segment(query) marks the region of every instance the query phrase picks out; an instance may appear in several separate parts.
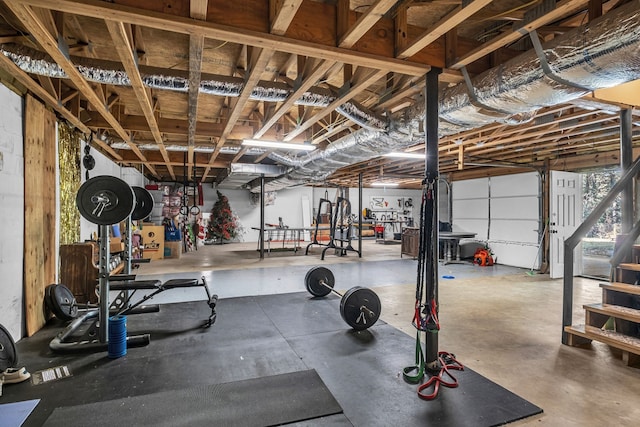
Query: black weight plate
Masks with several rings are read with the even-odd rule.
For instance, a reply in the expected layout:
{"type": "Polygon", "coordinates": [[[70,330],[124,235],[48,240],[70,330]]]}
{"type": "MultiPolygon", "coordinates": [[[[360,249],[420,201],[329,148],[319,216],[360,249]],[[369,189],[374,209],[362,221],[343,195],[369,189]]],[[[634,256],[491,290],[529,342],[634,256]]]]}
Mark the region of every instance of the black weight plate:
{"type": "Polygon", "coordinates": [[[317,297],[323,297],[329,294],[335,285],[335,280],[332,272],[327,267],[317,266],[311,269],[306,273],[305,280],[305,285],[308,292],[317,297]],[[321,285],[321,279],[328,286],[321,285]]]}
{"type": "Polygon", "coordinates": [[[51,293],[52,289],[57,285],[54,284],[49,284],[45,289],[44,302],[45,306],[51,314],[52,312],[53,314],[53,304],[51,298],[51,293]]]}
{"type": "Polygon", "coordinates": [[[76,198],[76,204],[82,216],[92,223],[100,225],[110,225],[119,223],[128,217],[132,212],[135,206],[135,195],[133,189],[124,181],[115,177],[103,175],[92,178],[83,183],[78,192],[76,198]]]}
{"type": "Polygon", "coordinates": [[[343,320],[355,330],[363,330],[368,328],[375,324],[379,317],[381,312],[381,306],[379,298],[375,292],[368,288],[362,287],[353,287],[346,292],[341,299],[340,312],[343,320]],[[362,307],[368,308],[371,312],[362,309],[362,307]]]}
{"type": "Polygon", "coordinates": [[[78,308],[73,294],[65,285],[57,284],[59,285],[54,285],[50,292],[50,298],[52,305],[52,311],[60,320],[73,320],[78,314],[78,308]]]}
{"type": "Polygon", "coordinates": [[[14,340],[13,339],[7,330],[0,324],[0,372],[2,372],[9,368],[16,366],[18,362],[18,358],[14,340]]]}
{"type": "Polygon", "coordinates": [[[141,220],[147,218],[151,213],[153,209],[154,205],[154,201],[153,197],[149,191],[142,187],[134,186],[132,188],[134,192],[135,196],[135,206],[131,215],[131,220],[141,220]]]}

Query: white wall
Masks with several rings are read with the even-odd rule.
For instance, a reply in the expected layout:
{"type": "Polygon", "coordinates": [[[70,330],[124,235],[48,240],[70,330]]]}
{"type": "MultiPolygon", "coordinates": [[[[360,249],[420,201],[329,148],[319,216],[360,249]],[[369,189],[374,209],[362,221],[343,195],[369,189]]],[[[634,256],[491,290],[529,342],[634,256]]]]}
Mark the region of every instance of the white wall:
{"type": "MultiPolygon", "coordinates": [[[[278,224],[281,216],[284,224],[290,227],[309,227],[314,218],[320,198],[325,198],[325,188],[315,187],[296,187],[277,191],[274,205],[265,206],[265,224],[278,224]],[[310,221],[307,223],[303,221],[303,204],[306,200],[310,214],[310,221]]],[[[246,242],[258,242],[259,232],[251,227],[260,228],[260,202],[252,202],[251,193],[247,190],[230,190],[220,189],[221,193],[228,197],[232,212],[237,215],[246,233],[240,239],[246,242]]],[[[363,193],[363,207],[369,207],[370,196],[383,196],[393,202],[400,198],[412,198],[414,204],[411,213],[415,221],[419,217],[421,190],[409,190],[364,188],[363,193]]],[[[209,213],[217,199],[216,189],[206,183],[203,187],[204,201],[203,212],[209,213]]],[[[357,215],[359,210],[358,189],[351,188],[348,194],[352,205],[352,213],[357,215]]],[[[335,200],[336,192],[335,188],[326,189],[330,200],[335,200]]]]}
{"type": "MultiPolygon", "coordinates": [[[[381,198],[389,202],[389,210],[393,209],[401,217],[406,216],[400,212],[400,208],[397,204],[398,199],[412,199],[412,207],[406,209],[411,212],[407,216],[412,216],[415,224],[419,218],[421,198],[422,190],[409,190],[390,188],[363,188],[363,207],[359,206],[359,193],[357,188],[349,188],[349,199],[351,203],[351,213],[357,216],[360,209],[369,208],[375,212],[380,211],[376,218],[383,214],[388,214],[384,208],[376,208],[371,206],[372,197],[381,198]]],[[[325,197],[325,191],[329,198],[332,202],[336,200],[337,188],[331,188],[313,187],[312,208],[311,212],[313,217],[315,217],[320,199],[325,197]]]]}
{"type": "Polygon", "coordinates": [[[540,202],[539,189],[539,178],[537,172],[453,182],[453,230],[473,232],[477,233],[477,240],[487,242],[500,264],[526,268],[538,268],[540,260],[536,258],[538,247],[539,207],[540,202]]]}
{"type": "MultiPolygon", "coordinates": [[[[265,206],[265,223],[278,224],[281,216],[284,224],[290,227],[311,226],[303,223],[303,199],[305,195],[310,204],[313,196],[312,187],[297,187],[277,191],[274,205],[265,206]]],[[[260,228],[260,203],[252,202],[251,193],[247,190],[229,190],[221,189],[220,192],[228,198],[232,212],[239,217],[239,221],[245,232],[240,238],[241,241],[252,242],[257,242],[259,238],[259,232],[251,227],[260,228]]],[[[203,185],[204,201],[203,211],[209,213],[217,199],[216,189],[209,184],[203,185]]]]}
{"type": "Polygon", "coordinates": [[[23,139],[23,99],[0,84],[0,102],[2,109],[0,116],[0,200],[0,218],[3,225],[0,243],[0,307],[0,322],[10,333],[16,341],[24,335],[23,320],[23,263],[24,241],[24,162],[23,139]]]}

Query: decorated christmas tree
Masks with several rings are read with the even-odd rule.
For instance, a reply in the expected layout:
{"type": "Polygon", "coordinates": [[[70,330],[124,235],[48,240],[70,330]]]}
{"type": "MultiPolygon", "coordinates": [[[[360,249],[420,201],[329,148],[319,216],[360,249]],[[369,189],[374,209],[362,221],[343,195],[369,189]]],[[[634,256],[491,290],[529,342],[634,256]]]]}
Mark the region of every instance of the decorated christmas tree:
{"type": "Polygon", "coordinates": [[[238,228],[237,218],[233,214],[227,197],[223,195],[220,191],[217,191],[217,195],[218,199],[213,206],[207,229],[208,238],[217,240],[221,242],[224,240],[231,240],[236,237],[238,228]]]}

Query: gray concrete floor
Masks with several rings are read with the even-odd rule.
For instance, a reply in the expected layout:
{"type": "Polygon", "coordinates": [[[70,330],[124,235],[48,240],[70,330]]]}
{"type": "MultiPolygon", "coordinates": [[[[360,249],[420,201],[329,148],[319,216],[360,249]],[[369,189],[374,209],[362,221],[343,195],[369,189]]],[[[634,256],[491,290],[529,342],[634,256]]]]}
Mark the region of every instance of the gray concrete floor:
{"type": "MultiPolygon", "coordinates": [[[[521,426],[637,426],[640,422],[640,369],[626,366],[622,363],[620,352],[598,342],[584,348],[567,347],[561,344],[562,280],[551,280],[548,276],[506,266],[481,267],[470,265],[439,265],[439,276],[452,275],[455,279],[439,279],[440,320],[439,349],[454,353],[463,364],[542,408],[544,414],[511,424],[521,426]]],[[[415,300],[416,260],[400,258],[400,245],[380,245],[370,240],[363,242],[363,258],[351,252],[345,257],[337,257],[328,250],[324,262],[319,259],[320,248],[316,248],[307,256],[302,252],[273,253],[260,260],[255,243],[234,243],[201,247],[198,251],[182,254],[182,258],[152,261],[136,270],[139,276],[167,278],[198,274],[205,276],[212,290],[223,297],[303,291],[304,274],[312,264],[330,266],[336,277],[336,289],[345,290],[356,285],[372,287],[380,297],[383,309],[381,319],[411,336],[416,336],[411,320],[415,300]]],[[[585,323],[582,305],[601,301],[600,281],[576,278],[574,296],[574,323],[585,323]]],[[[171,301],[202,299],[202,294],[165,294],[171,301]]],[[[413,363],[413,354],[407,354],[407,364],[413,363]]]]}

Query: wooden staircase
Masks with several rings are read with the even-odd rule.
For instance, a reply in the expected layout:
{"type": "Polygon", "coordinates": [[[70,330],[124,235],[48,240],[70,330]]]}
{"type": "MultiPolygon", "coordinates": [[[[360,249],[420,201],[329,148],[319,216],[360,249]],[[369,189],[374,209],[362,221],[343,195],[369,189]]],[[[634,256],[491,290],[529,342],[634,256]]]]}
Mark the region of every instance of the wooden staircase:
{"type": "Polygon", "coordinates": [[[583,345],[594,340],[622,350],[623,361],[628,365],[640,365],[640,309],[634,308],[640,306],[640,285],[633,285],[640,280],[640,245],[634,245],[632,249],[632,257],[633,263],[621,263],[615,270],[612,282],[599,284],[603,291],[602,298],[602,303],[589,304],[582,306],[585,310],[585,325],[578,325],[566,326],[565,330],[569,337],[569,345],[583,345]],[[613,323],[613,329],[609,328],[613,323]],[[613,318],[613,322],[608,321],[613,318]]]}

